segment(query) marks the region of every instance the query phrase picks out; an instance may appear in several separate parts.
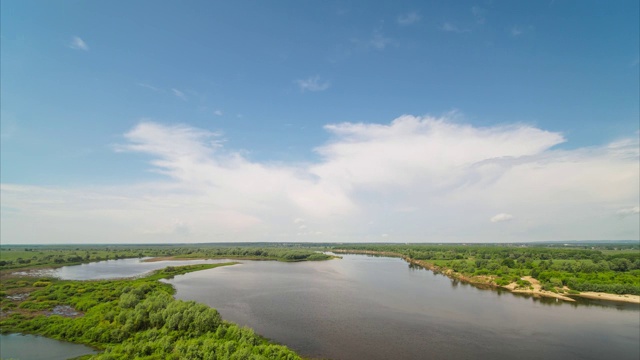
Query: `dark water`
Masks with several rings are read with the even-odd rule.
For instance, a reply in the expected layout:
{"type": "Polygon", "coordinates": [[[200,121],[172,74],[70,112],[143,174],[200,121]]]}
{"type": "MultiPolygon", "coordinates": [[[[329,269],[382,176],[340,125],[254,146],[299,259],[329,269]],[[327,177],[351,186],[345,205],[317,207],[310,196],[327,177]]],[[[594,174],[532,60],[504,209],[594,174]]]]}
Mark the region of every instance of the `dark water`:
{"type": "Polygon", "coordinates": [[[615,305],[586,301],[576,304],[536,299],[472,287],[422,269],[412,269],[401,259],[347,255],[341,260],[301,263],[251,262],[178,276],[169,282],[177,288],[177,298],[202,302],[218,309],[225,319],[253,328],[258,333],[312,357],[340,359],[564,359],[640,359],[640,308],[635,305],[615,305]]]}
{"type": "Polygon", "coordinates": [[[207,260],[174,260],[150,262],[144,262],[140,259],[135,258],[133,259],[127,259],[111,260],[71,266],[67,266],[49,271],[46,275],[57,277],[67,280],[86,280],[107,279],[131,277],[139,276],[152,271],[170,266],[175,266],[229,262],[230,260],[225,259],[207,260]]]}
{"type": "Polygon", "coordinates": [[[83,345],[63,342],[43,337],[30,335],[14,334],[4,335],[0,334],[0,358],[5,359],[28,360],[62,360],[77,357],[82,355],[98,353],[93,349],[83,345]]]}

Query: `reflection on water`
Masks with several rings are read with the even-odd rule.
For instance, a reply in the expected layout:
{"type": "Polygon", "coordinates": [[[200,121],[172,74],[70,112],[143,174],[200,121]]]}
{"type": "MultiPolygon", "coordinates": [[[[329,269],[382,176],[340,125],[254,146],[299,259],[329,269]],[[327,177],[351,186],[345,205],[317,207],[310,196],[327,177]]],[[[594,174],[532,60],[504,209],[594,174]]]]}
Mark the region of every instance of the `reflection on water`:
{"type": "Polygon", "coordinates": [[[576,358],[585,359],[636,359],[640,357],[640,309],[634,304],[606,305],[588,300],[566,303],[548,299],[481,289],[428,271],[417,271],[400,259],[357,255],[344,255],[342,260],[302,263],[252,262],[179,276],[169,282],[177,288],[177,298],[200,301],[217,308],[225,319],[252,327],[260,334],[291,347],[308,356],[341,359],[400,359],[437,358],[558,359],[576,358]]]}
{"type": "Polygon", "coordinates": [[[0,334],[0,358],[5,359],[28,360],[61,360],[78,357],[78,356],[98,353],[93,349],[83,345],[64,342],[39,336],[16,334],[12,334],[4,335],[0,334]]]}

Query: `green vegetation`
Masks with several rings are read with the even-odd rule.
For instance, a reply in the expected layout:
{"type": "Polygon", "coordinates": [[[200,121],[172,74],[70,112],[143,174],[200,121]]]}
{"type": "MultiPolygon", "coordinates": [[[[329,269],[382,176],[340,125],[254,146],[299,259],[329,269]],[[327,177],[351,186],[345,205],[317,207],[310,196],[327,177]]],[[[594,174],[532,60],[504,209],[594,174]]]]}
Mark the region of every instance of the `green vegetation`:
{"type": "Polygon", "coordinates": [[[315,244],[306,247],[299,244],[199,245],[40,246],[0,246],[0,332],[32,333],[62,340],[86,344],[102,350],[96,359],[299,359],[298,355],[285,347],[272,343],[257,335],[253,331],[222,320],[216,310],[201,304],[176,300],[172,296],[174,289],[160,280],[187,273],[236,263],[207,264],[179,267],[170,266],[142,278],[127,280],[67,281],[54,278],[28,276],[14,270],[67,265],[100,260],[139,257],[187,259],[215,258],[292,261],[324,260],[331,258],[317,250],[340,249],[351,251],[373,251],[401,257],[466,280],[503,286],[515,282],[518,288],[530,289],[532,284],[521,277],[530,276],[540,281],[544,290],[571,295],[583,291],[596,291],[620,294],[640,294],[640,249],[634,244],[616,248],[588,247],[562,247],[555,244],[546,246],[450,245],[347,245],[327,244],[322,248],[315,244]]]}
{"type": "Polygon", "coordinates": [[[252,330],[223,321],[217,311],[207,306],[190,301],[174,300],[172,287],[158,280],[194,271],[235,264],[227,263],[165,268],[143,278],[131,280],[89,281],[67,281],[50,278],[34,278],[5,274],[2,279],[2,292],[0,320],[0,329],[3,333],[14,332],[38,334],[57,339],[90,345],[105,351],[91,358],[100,359],[300,359],[297,355],[286,347],[272,343],[257,335],[252,330]],[[79,317],[51,315],[61,307],[71,308],[85,313],[79,317]]]}
{"type": "Polygon", "coordinates": [[[189,245],[121,245],[99,246],[78,245],[42,246],[20,246],[16,245],[0,247],[0,270],[5,269],[44,267],[71,265],[105,260],[150,257],[185,259],[213,259],[220,258],[289,261],[314,261],[330,259],[332,257],[318,252],[310,248],[302,247],[298,244],[257,244],[240,245],[236,244],[217,244],[213,245],[201,244],[189,245]]]}
{"type": "Polygon", "coordinates": [[[335,246],[335,249],[362,251],[372,251],[392,253],[428,264],[443,271],[450,270],[455,274],[476,282],[489,282],[500,286],[519,281],[518,286],[523,287],[529,286],[520,277],[530,276],[540,281],[544,290],[561,291],[565,286],[574,291],[593,291],[617,294],[627,294],[640,295],[640,251],[635,244],[619,250],[601,249],[595,246],[588,248],[571,248],[552,246],[540,246],[532,247],[523,245],[515,246],[483,245],[384,245],[368,244],[366,245],[347,245],[335,246]]]}

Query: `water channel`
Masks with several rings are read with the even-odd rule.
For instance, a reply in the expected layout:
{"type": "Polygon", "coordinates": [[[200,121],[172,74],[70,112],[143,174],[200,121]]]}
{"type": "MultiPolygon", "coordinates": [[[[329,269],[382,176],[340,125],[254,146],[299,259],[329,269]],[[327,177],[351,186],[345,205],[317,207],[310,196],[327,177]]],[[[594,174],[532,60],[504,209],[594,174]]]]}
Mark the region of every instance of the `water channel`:
{"type": "Polygon", "coordinates": [[[51,276],[66,280],[91,280],[106,279],[123,278],[139,276],[146,274],[154,270],[162,269],[169,266],[175,266],[217,263],[228,262],[232,260],[221,259],[209,260],[167,260],[146,262],[147,258],[132,258],[128,259],[110,260],[90,263],[72,266],[66,266],[51,270],[47,273],[42,275],[51,276]]]}
{"type": "Polygon", "coordinates": [[[98,353],[93,349],[84,345],[64,342],[39,336],[16,334],[0,334],[0,358],[4,359],[27,360],[63,360],[89,354],[98,353]]]}

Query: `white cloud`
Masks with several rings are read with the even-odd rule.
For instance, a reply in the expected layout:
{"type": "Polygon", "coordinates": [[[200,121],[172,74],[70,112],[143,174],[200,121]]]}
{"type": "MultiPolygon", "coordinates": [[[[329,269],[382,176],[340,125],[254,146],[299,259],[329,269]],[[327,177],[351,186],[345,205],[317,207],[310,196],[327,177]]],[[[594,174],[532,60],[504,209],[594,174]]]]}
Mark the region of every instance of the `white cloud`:
{"type": "Polygon", "coordinates": [[[505,213],[500,213],[490,218],[490,221],[493,223],[510,221],[514,218],[513,215],[505,213]]]}
{"type": "Polygon", "coordinates": [[[69,45],[69,47],[73,49],[81,50],[85,51],[89,51],[89,47],[84,40],[77,36],[73,36],[69,45]]]}
{"type": "Polygon", "coordinates": [[[174,95],[179,98],[186,101],[187,100],[188,100],[186,95],[181,91],[175,88],[172,88],[171,90],[174,95]]]}
{"type": "Polygon", "coordinates": [[[389,125],[354,123],[327,125],[325,128],[336,136],[339,140],[320,147],[316,150],[325,157],[325,162],[311,167],[310,171],[322,179],[330,178],[335,182],[357,186],[363,185],[367,187],[408,184],[425,181],[434,185],[442,186],[460,181],[469,172],[474,172],[474,165],[487,160],[505,157],[518,157],[536,154],[564,141],[561,135],[526,126],[501,126],[489,128],[477,128],[467,125],[460,125],[450,122],[445,118],[403,116],[396,119],[389,125]]]}
{"type": "Polygon", "coordinates": [[[330,83],[327,81],[322,81],[319,76],[312,76],[306,79],[299,79],[295,81],[299,87],[302,92],[309,91],[315,92],[327,90],[330,86],[330,83]]]}
{"type": "Polygon", "coordinates": [[[462,33],[468,32],[471,30],[461,28],[449,22],[445,22],[440,26],[440,30],[447,32],[462,33]]]}
{"type": "Polygon", "coordinates": [[[262,241],[267,233],[281,241],[293,240],[290,227],[308,226],[301,234],[314,235],[321,228],[323,241],[370,241],[394,228],[394,237],[408,242],[447,241],[461,242],[584,239],[627,239],[640,237],[640,218],[630,215],[624,220],[602,214],[635,215],[640,194],[640,150],[637,138],[624,139],[602,146],[564,150],[555,147],[567,140],[560,134],[523,124],[482,127],[461,123],[459,117],[450,114],[439,117],[402,116],[387,124],[361,123],[341,123],[324,126],[333,139],[316,148],[319,160],[308,163],[277,163],[252,161],[244,156],[244,152],[226,148],[220,133],[184,125],[163,125],[149,121],[142,122],[125,134],[123,143],[114,148],[125,157],[129,152],[151,156],[149,168],[159,174],[157,181],[125,185],[51,188],[2,183],[2,212],[0,229],[3,242],[82,242],[90,238],[97,242],[175,241],[175,236],[184,236],[185,241],[262,241]],[[508,227],[496,226],[487,221],[488,214],[497,214],[492,220],[506,220],[510,215],[500,213],[504,208],[519,218],[508,227]],[[105,229],[96,235],[95,228],[105,229]]]}
{"type": "Polygon", "coordinates": [[[411,25],[416,23],[420,21],[421,17],[419,13],[415,12],[408,12],[410,13],[399,15],[397,18],[397,23],[401,25],[411,25]]]}
{"type": "Polygon", "coordinates": [[[213,111],[214,115],[219,116],[223,116],[223,112],[219,109],[217,109],[213,111]]]}

